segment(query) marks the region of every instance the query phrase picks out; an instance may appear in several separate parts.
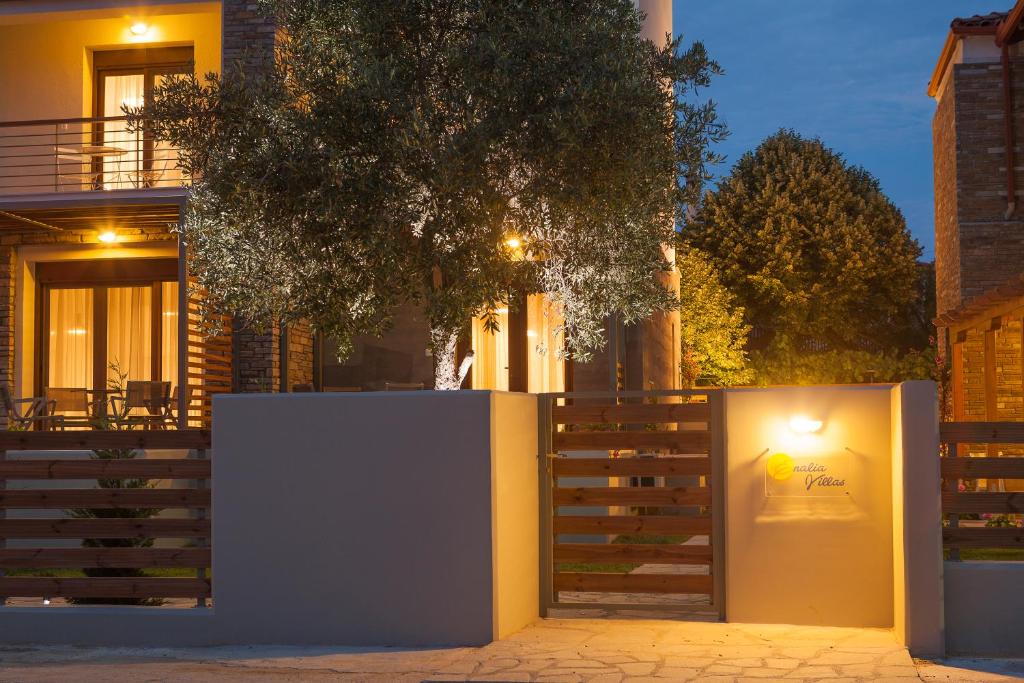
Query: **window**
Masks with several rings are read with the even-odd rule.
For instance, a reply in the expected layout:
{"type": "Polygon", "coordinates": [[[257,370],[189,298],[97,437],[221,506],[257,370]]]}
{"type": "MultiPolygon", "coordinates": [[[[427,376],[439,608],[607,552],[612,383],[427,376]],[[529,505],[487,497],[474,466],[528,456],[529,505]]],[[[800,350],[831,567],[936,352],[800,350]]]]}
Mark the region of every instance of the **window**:
{"type": "Polygon", "coordinates": [[[178,301],[177,262],[173,259],[124,259],[118,260],[78,261],[37,264],[41,303],[38,383],[40,387],[81,388],[104,388],[113,376],[112,363],[130,380],[158,379],[177,384],[178,360],[178,301]]]}
{"type": "MultiPolygon", "coordinates": [[[[170,74],[190,73],[194,50],[190,47],[174,47],[125,50],[97,51],[93,57],[95,72],[94,115],[99,118],[124,116],[124,107],[134,108],[142,105],[151,98],[155,87],[170,74]]],[[[100,147],[103,190],[178,184],[182,177],[176,168],[177,155],[167,143],[154,141],[142,131],[130,132],[125,121],[102,121],[99,126],[96,142],[100,147]]]]}
{"type": "Polygon", "coordinates": [[[555,332],[564,322],[556,308],[545,295],[532,294],[527,297],[527,339],[528,391],[532,393],[561,392],[566,390],[565,373],[566,361],[561,357],[564,346],[562,335],[555,332]]]}
{"type": "Polygon", "coordinates": [[[474,353],[474,363],[472,369],[472,389],[509,390],[509,309],[497,308],[495,317],[498,325],[498,331],[494,332],[486,330],[484,320],[478,316],[473,317],[471,342],[474,353]]]}

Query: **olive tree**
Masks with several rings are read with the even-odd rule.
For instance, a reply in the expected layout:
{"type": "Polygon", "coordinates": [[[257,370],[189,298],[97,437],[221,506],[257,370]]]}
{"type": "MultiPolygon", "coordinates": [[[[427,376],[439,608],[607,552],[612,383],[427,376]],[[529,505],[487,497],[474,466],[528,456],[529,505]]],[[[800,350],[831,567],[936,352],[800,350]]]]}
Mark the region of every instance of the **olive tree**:
{"type": "Polygon", "coordinates": [[[274,19],[280,36],[272,59],[256,70],[228,64],[224,74],[167,78],[146,107],[130,113],[134,121],[181,150],[181,167],[193,182],[182,228],[193,273],[213,306],[262,327],[307,318],[319,332],[335,337],[344,352],[355,335],[384,331],[396,306],[412,301],[423,307],[430,324],[436,389],[457,388],[455,341],[471,315],[497,322],[493,312],[514,288],[547,293],[564,320],[561,332],[566,353],[582,360],[603,342],[603,319],[614,312],[628,323],[677,304],[659,275],[671,269],[663,247],[672,241],[677,207],[696,200],[713,155],[708,146],[724,134],[711,103],[696,103],[693,93],[719,71],[698,42],[684,50],[678,39],[656,44],[641,38],[642,14],[627,0],[262,0],[260,8],[274,19]]]}

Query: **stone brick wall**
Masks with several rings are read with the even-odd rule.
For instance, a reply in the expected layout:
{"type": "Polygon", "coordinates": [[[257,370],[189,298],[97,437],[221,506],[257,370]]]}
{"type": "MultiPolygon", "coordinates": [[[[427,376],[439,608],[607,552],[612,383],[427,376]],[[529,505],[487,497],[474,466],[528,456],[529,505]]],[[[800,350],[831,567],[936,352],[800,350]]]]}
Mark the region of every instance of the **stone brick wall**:
{"type": "Polygon", "coordinates": [[[962,419],[969,421],[984,421],[986,417],[984,372],[984,332],[977,330],[969,330],[962,345],[963,363],[963,388],[962,392],[963,402],[961,413],[962,419]]]}
{"type": "Polygon", "coordinates": [[[957,306],[960,300],[959,261],[959,242],[957,216],[956,142],[954,113],[955,95],[953,79],[947,79],[946,87],[941,96],[933,121],[933,136],[935,211],[935,248],[937,291],[937,307],[940,314],[957,306]]]}
{"type": "Polygon", "coordinates": [[[272,56],[276,38],[276,28],[259,12],[256,0],[222,0],[223,19],[222,56],[222,68],[226,74],[236,67],[249,68],[261,66],[272,56]]]}
{"type": "Polygon", "coordinates": [[[933,122],[935,172],[937,297],[939,314],[957,306],[965,300],[1003,283],[1024,269],[1024,144],[1024,60],[1012,59],[1011,66],[1014,101],[1016,200],[1020,206],[1007,218],[1006,156],[1001,64],[957,64],[939,103],[933,122]]]}
{"type": "MultiPolygon", "coordinates": [[[[14,355],[15,347],[15,249],[10,246],[0,246],[0,383],[13,388],[15,377],[14,355]]],[[[6,414],[0,420],[6,425],[6,414]]]]}
{"type": "Polygon", "coordinates": [[[288,329],[287,335],[287,368],[288,390],[298,384],[313,384],[314,349],[312,329],[308,322],[302,322],[288,329]]]}
{"type": "Polygon", "coordinates": [[[1005,319],[999,329],[995,333],[995,367],[997,380],[996,385],[996,411],[995,420],[1000,421],[1024,421],[1024,375],[1022,375],[1022,362],[1024,358],[1022,347],[1022,320],[1020,316],[1005,319]]]}
{"type": "Polygon", "coordinates": [[[238,380],[234,390],[241,393],[258,393],[277,392],[280,387],[281,370],[280,363],[280,329],[276,326],[262,333],[243,326],[236,326],[234,333],[234,341],[235,355],[233,361],[235,365],[235,372],[238,380]]]}

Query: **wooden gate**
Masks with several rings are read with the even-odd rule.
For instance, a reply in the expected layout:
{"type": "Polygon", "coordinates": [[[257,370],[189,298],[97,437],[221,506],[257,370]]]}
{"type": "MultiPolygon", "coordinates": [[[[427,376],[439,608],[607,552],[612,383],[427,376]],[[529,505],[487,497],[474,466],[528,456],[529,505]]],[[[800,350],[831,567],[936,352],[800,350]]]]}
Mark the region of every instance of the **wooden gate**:
{"type": "Polygon", "coordinates": [[[724,529],[723,396],[721,390],[542,394],[540,400],[541,493],[542,546],[541,553],[542,613],[559,608],[657,610],[710,613],[724,618],[724,529]]]}

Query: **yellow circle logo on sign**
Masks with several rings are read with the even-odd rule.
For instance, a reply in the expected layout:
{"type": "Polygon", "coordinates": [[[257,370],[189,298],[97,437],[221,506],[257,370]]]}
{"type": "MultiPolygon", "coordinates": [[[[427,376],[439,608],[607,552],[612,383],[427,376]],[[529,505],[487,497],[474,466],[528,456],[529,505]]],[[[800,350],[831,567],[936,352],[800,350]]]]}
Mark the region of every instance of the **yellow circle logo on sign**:
{"type": "Polygon", "coordinates": [[[794,463],[792,458],[788,455],[784,453],[777,453],[770,456],[766,464],[766,473],[772,478],[778,481],[783,481],[788,479],[794,474],[794,463]]]}

